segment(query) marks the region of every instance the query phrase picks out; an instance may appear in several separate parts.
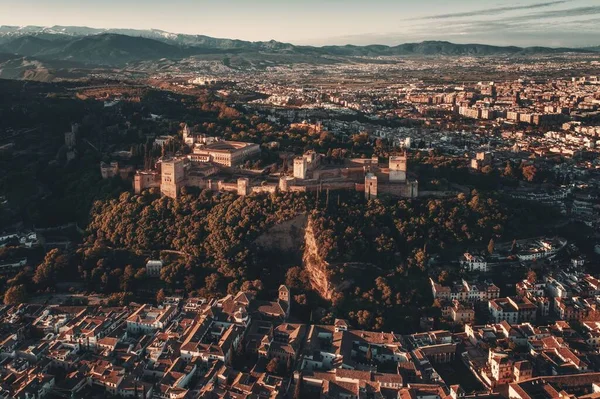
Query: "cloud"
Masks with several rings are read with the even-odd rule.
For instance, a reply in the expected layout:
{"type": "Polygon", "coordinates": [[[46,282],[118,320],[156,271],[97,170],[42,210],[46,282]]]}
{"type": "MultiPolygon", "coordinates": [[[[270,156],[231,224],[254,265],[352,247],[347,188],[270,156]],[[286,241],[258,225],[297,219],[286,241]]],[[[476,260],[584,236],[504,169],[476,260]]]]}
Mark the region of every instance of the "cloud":
{"type": "Polygon", "coordinates": [[[531,20],[553,18],[561,18],[583,16],[587,16],[591,15],[600,14],[600,6],[590,6],[586,7],[580,7],[568,9],[561,10],[557,10],[534,13],[512,18],[514,20],[531,20]]]}
{"type": "Polygon", "coordinates": [[[340,37],[324,37],[314,41],[320,44],[379,44],[396,45],[401,43],[420,42],[426,40],[444,40],[461,43],[481,43],[497,45],[571,47],[599,46],[600,40],[600,0],[571,0],[569,1],[550,1],[543,3],[508,7],[508,4],[502,7],[463,13],[446,14],[417,19],[402,23],[399,27],[384,31],[345,35],[340,37]],[[473,16],[470,18],[459,18],[462,16],[473,16]],[[548,9],[542,8],[556,6],[548,9]],[[438,19],[432,24],[434,18],[438,19]]]}
{"type": "Polygon", "coordinates": [[[571,0],[560,0],[556,1],[520,6],[514,6],[494,8],[471,11],[467,12],[457,13],[453,13],[434,15],[422,18],[420,18],[424,20],[443,19],[448,19],[455,18],[476,16],[493,15],[499,13],[511,11],[535,9],[539,8],[550,7],[556,5],[563,4],[568,2],[571,0]]]}
{"type": "Polygon", "coordinates": [[[535,46],[564,47],[577,47],[598,46],[600,42],[600,18],[589,13],[594,10],[587,9],[589,18],[575,18],[583,10],[567,15],[573,17],[566,19],[556,18],[551,20],[533,17],[523,18],[506,18],[490,20],[477,20],[441,21],[435,24],[419,21],[412,24],[405,25],[403,29],[396,31],[366,33],[336,37],[322,38],[311,43],[320,45],[329,44],[354,44],[358,45],[383,44],[394,46],[403,43],[420,42],[426,40],[445,40],[457,43],[478,43],[505,46],[511,45],[524,47],[535,46]]]}

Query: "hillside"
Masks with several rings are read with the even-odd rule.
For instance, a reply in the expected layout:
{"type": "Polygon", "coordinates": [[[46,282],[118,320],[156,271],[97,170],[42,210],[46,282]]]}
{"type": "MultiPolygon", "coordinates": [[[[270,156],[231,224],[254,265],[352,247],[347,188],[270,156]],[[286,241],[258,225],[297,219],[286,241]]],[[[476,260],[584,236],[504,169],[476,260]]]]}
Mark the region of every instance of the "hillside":
{"type": "Polygon", "coordinates": [[[123,35],[109,34],[103,34],[80,38],[69,42],[65,45],[59,48],[57,55],[60,59],[67,59],[86,63],[105,64],[123,64],[138,61],[165,58],[175,59],[184,57],[189,54],[184,49],[171,45],[149,39],[132,37],[123,35]]]}
{"type": "Polygon", "coordinates": [[[85,64],[100,65],[113,65],[118,66],[138,61],[155,60],[163,58],[177,59],[202,52],[201,49],[187,50],[181,47],[150,39],[112,34],[103,34],[90,36],[68,38],[64,37],[57,40],[51,40],[35,36],[23,36],[4,43],[0,45],[0,52],[9,53],[49,60],[62,60],[73,61],[85,64]]]}
{"type": "Polygon", "coordinates": [[[45,82],[53,81],[55,77],[52,70],[46,65],[40,61],[35,59],[11,54],[0,53],[0,79],[6,79],[21,80],[21,79],[45,82]]]}

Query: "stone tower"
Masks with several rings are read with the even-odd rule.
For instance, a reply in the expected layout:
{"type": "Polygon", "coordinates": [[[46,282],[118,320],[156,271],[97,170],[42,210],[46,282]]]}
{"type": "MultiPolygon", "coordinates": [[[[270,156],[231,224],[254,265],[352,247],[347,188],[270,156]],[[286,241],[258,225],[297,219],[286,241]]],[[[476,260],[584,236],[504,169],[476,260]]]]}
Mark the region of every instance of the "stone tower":
{"type": "Polygon", "coordinates": [[[191,132],[191,131],[187,124],[185,124],[183,128],[183,140],[185,144],[189,146],[193,146],[195,142],[195,139],[191,132]]]}
{"type": "Polygon", "coordinates": [[[290,292],[286,285],[280,285],[279,289],[278,290],[279,295],[278,298],[279,301],[286,313],[286,317],[289,316],[291,302],[290,301],[290,292]]]}
{"type": "Polygon", "coordinates": [[[307,173],[307,161],[305,157],[296,157],[294,160],[294,172],[293,174],[294,178],[301,179],[306,179],[307,173]]]}
{"type": "Polygon", "coordinates": [[[282,192],[288,192],[289,190],[289,185],[294,183],[294,178],[289,176],[281,176],[279,180],[279,191],[282,192]]]}
{"type": "Polygon", "coordinates": [[[76,145],[77,140],[77,136],[79,132],[79,124],[75,123],[74,122],[71,126],[71,130],[65,133],[65,144],[69,149],[73,149],[76,145]]]}
{"type": "Polygon", "coordinates": [[[161,193],[166,196],[173,198],[177,198],[185,176],[184,159],[180,158],[172,158],[174,159],[163,160],[161,163],[161,193]]]}
{"type": "Polygon", "coordinates": [[[395,156],[391,156],[389,159],[389,179],[391,183],[402,183],[406,182],[407,162],[407,157],[405,152],[403,155],[395,156]]]}
{"type": "Polygon", "coordinates": [[[239,196],[245,196],[249,194],[250,185],[249,184],[249,179],[247,178],[239,178],[237,181],[237,192],[239,196]]]}
{"type": "Polygon", "coordinates": [[[279,300],[285,302],[289,302],[290,292],[286,285],[280,285],[279,290],[278,288],[279,296],[279,300]]]}
{"type": "Polygon", "coordinates": [[[367,200],[377,198],[378,186],[378,180],[376,175],[372,173],[367,173],[365,176],[365,197],[367,200]]]}

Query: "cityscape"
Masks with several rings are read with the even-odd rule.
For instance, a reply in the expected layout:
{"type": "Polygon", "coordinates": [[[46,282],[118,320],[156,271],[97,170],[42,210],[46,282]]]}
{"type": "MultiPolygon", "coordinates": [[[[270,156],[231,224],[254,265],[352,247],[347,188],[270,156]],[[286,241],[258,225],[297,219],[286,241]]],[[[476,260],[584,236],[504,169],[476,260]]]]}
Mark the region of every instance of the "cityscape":
{"type": "Polygon", "coordinates": [[[600,397],[600,53],[599,6],[590,0],[533,1],[476,4],[467,0],[408,2],[311,1],[276,4],[261,0],[253,4],[149,0],[143,10],[132,0],[81,3],[77,13],[69,1],[7,0],[0,7],[0,398],[295,399],[465,399],[469,398],[560,399],[600,397]]]}

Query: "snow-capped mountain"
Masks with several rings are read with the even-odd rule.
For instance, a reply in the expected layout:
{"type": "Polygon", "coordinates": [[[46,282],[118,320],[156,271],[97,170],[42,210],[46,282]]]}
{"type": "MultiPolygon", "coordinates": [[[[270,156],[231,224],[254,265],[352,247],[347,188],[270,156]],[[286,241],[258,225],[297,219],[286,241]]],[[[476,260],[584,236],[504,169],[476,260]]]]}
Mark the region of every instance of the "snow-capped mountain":
{"type": "Polygon", "coordinates": [[[172,33],[156,29],[145,30],[129,29],[104,29],[70,26],[54,26],[50,27],[30,26],[18,27],[20,26],[0,26],[0,41],[4,42],[8,40],[24,36],[39,36],[45,39],[50,40],[63,36],[82,37],[103,34],[114,34],[151,39],[184,46],[189,46],[220,49],[224,50],[237,49],[248,49],[261,50],[263,49],[273,51],[291,50],[294,46],[290,44],[282,43],[274,41],[262,42],[251,42],[240,40],[215,38],[202,35],[192,35],[172,33]]]}

